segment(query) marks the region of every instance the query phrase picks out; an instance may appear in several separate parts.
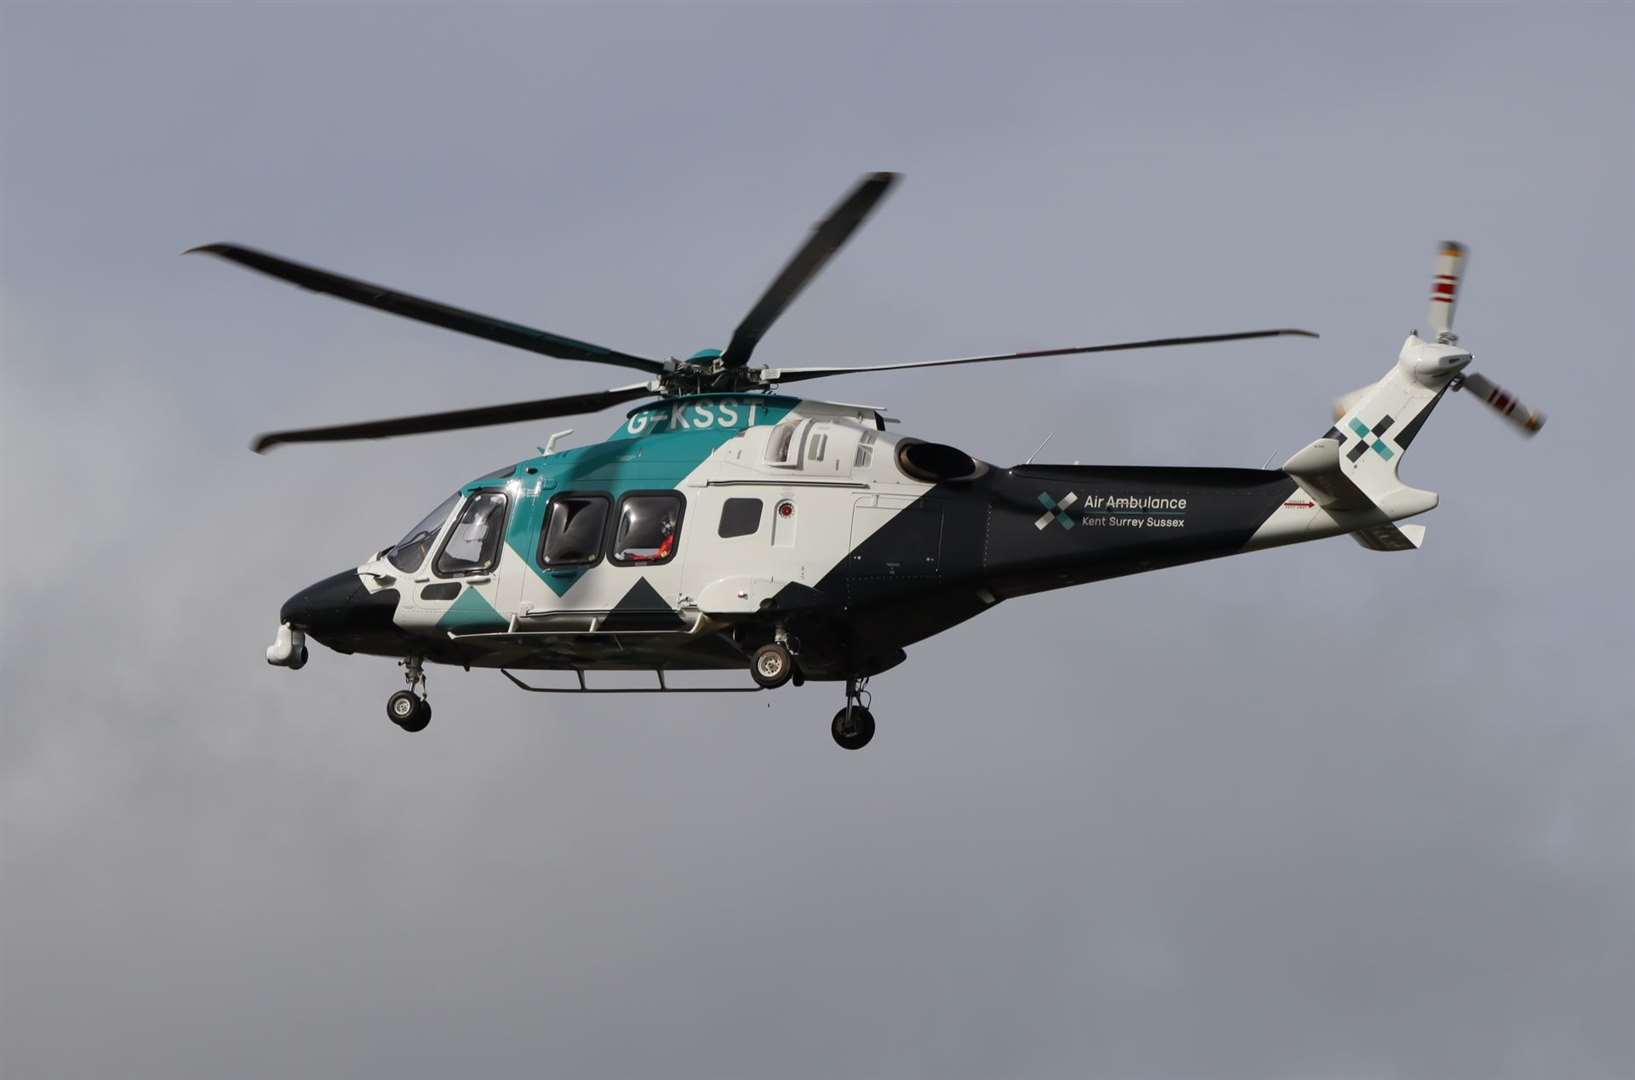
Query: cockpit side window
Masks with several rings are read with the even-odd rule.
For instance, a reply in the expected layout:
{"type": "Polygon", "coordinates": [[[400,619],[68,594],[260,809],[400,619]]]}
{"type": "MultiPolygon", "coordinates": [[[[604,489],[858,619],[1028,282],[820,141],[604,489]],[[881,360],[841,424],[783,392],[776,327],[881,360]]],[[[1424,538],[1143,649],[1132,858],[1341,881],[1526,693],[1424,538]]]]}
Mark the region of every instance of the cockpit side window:
{"type": "Polygon", "coordinates": [[[384,553],[393,566],[406,573],[412,573],[420,568],[443,525],[459,500],[459,492],[449,497],[412,529],[397,543],[384,553]]]}
{"type": "Polygon", "coordinates": [[[434,563],[434,570],[440,576],[452,576],[490,571],[497,563],[503,537],[507,503],[507,496],[501,491],[478,491],[471,496],[457,518],[434,563]]]}

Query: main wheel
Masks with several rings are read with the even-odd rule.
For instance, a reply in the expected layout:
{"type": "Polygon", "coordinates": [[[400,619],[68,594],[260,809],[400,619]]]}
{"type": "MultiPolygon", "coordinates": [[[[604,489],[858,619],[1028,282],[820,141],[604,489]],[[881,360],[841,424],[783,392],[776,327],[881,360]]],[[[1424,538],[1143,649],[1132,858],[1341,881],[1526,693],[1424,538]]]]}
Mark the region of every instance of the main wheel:
{"type": "Polygon", "coordinates": [[[423,730],[430,722],[431,714],[430,705],[409,690],[400,690],[390,697],[387,704],[387,713],[392,722],[407,731],[416,732],[423,730]]]}
{"type": "Polygon", "coordinates": [[[424,700],[419,700],[415,715],[409,720],[404,722],[400,725],[406,732],[415,733],[422,731],[429,725],[432,717],[431,705],[424,700]]]}
{"type": "Polygon", "coordinates": [[[769,689],[780,687],[790,680],[794,671],[793,660],[787,648],[775,642],[763,646],[756,650],[751,659],[751,674],[756,683],[764,688],[769,689]]]}
{"type": "Polygon", "coordinates": [[[848,705],[835,714],[831,727],[831,733],[836,743],[844,749],[857,750],[866,746],[873,738],[875,731],[875,722],[869,710],[860,705],[848,705]]]}

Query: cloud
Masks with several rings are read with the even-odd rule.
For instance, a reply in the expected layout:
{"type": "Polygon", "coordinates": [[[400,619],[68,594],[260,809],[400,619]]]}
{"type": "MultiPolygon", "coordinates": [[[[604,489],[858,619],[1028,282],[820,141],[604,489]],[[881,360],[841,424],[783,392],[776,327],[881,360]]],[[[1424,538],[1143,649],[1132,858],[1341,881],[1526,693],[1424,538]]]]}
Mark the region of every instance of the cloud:
{"type": "MultiPolygon", "coordinates": [[[[6,14],[0,428],[6,524],[0,546],[0,1046],[10,1075],[538,1074],[1246,1077],[1629,1075],[1635,900],[1627,500],[1619,497],[1630,386],[1630,234],[1627,18],[1621,14],[1265,12],[649,10],[621,20],[578,9],[399,15],[363,8],[135,11],[15,9],[6,14]],[[432,672],[433,727],[406,738],[380,714],[399,677],[389,662],[320,652],[298,676],[261,664],[283,598],[386,543],[460,482],[527,452],[548,433],[524,427],[253,457],[243,446],[255,431],[596,388],[603,373],[451,337],[174,254],[228,238],[637,352],[682,353],[720,341],[807,226],[858,172],[900,167],[908,181],[766,341],[768,363],[871,362],[1263,325],[1313,325],[1325,339],[816,385],[822,394],[887,403],[908,428],[1008,462],[1056,431],[1046,456],[1067,460],[1249,465],[1283,457],[1326,427],[1328,398],[1377,376],[1420,314],[1433,243],[1457,233],[1475,252],[1459,323],[1483,370],[1552,411],[1551,427],[1526,444],[1458,397],[1440,406],[1404,473],[1443,494],[1423,552],[1385,558],[1342,539],[1011,602],[922,646],[874,686],[881,734],[861,755],[828,744],[833,686],[717,699],[535,700],[484,673],[432,672]]],[[[589,439],[616,416],[573,424],[589,439]]]]}

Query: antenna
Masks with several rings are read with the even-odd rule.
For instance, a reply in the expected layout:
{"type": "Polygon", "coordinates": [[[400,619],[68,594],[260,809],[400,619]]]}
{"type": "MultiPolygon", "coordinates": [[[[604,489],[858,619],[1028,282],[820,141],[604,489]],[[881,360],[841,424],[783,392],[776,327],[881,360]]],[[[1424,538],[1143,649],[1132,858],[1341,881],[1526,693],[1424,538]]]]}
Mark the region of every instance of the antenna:
{"type": "Polygon", "coordinates": [[[1052,430],[1045,438],[1025,460],[1023,464],[1032,464],[1035,458],[1045,447],[1054,435],[1052,430]]]}

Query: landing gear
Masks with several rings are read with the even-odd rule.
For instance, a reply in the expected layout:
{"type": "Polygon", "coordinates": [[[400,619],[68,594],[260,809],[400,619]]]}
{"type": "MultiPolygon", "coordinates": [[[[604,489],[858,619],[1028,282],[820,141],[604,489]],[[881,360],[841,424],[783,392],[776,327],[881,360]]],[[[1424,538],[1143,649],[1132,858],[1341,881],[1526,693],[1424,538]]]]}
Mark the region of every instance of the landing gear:
{"type": "Polygon", "coordinates": [[[862,749],[871,741],[875,731],[875,722],[870,711],[861,705],[847,705],[837,712],[831,724],[831,733],[836,743],[843,749],[852,750],[862,749]]]}
{"type": "Polygon", "coordinates": [[[866,688],[867,679],[848,678],[846,688],[847,704],[835,714],[831,726],[831,733],[836,743],[843,749],[852,750],[863,749],[872,739],[875,732],[875,720],[865,703],[870,697],[866,688]]]}
{"type": "Polygon", "coordinates": [[[400,661],[409,688],[392,694],[387,703],[386,710],[390,720],[404,730],[412,733],[424,730],[431,720],[432,711],[425,695],[425,679],[421,658],[409,657],[400,661]]]}
{"type": "Polygon", "coordinates": [[[751,673],[755,682],[764,689],[775,689],[787,683],[794,676],[794,662],[789,649],[782,642],[774,642],[761,646],[751,657],[751,673]]]}
{"type": "Polygon", "coordinates": [[[431,712],[429,704],[409,690],[400,690],[391,695],[387,704],[387,714],[392,721],[406,731],[415,732],[422,730],[430,722],[431,712]]]}

